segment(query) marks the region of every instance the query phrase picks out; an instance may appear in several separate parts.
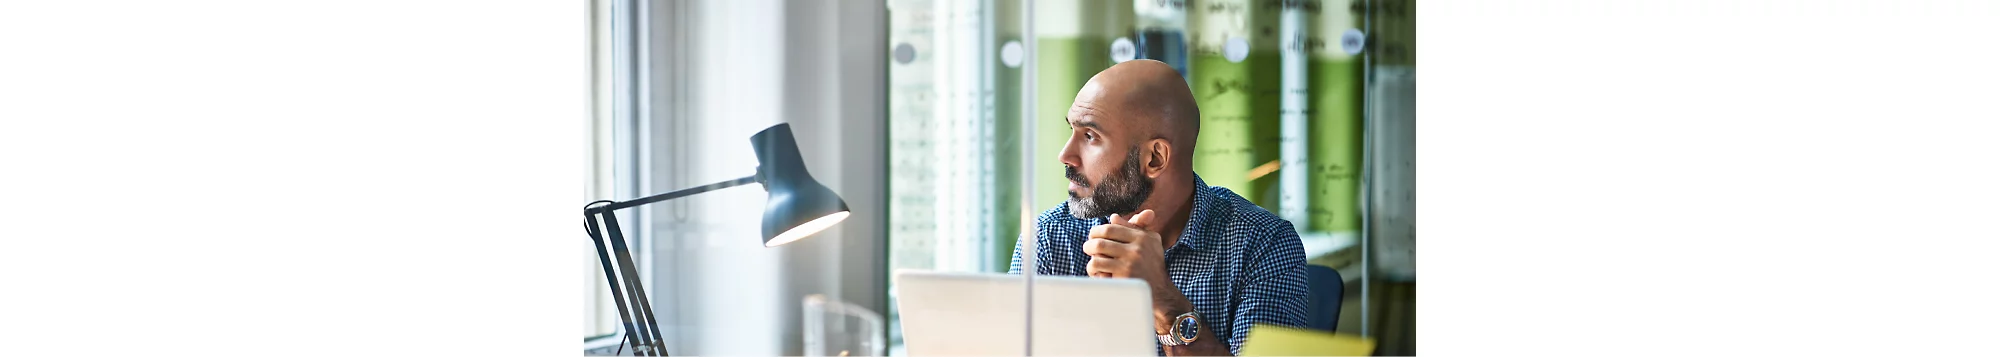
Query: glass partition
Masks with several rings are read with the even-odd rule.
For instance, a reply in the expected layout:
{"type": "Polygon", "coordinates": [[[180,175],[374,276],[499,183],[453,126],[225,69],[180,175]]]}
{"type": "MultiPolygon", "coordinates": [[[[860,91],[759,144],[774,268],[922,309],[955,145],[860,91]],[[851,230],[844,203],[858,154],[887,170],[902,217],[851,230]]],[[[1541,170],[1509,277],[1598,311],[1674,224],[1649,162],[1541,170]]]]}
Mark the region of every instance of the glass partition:
{"type": "MultiPolygon", "coordinates": [[[[887,4],[889,15],[889,223],[890,271],[925,271],[963,273],[1006,273],[1021,226],[1020,200],[1026,189],[1019,169],[1025,137],[1020,129],[1023,55],[1019,1],[989,1],[890,0],[887,4]]],[[[889,317],[890,355],[905,354],[899,287],[892,278],[889,317]]],[[[1023,312],[1024,296],[981,298],[981,305],[996,305],[986,312],[1017,316],[1023,312]]]]}

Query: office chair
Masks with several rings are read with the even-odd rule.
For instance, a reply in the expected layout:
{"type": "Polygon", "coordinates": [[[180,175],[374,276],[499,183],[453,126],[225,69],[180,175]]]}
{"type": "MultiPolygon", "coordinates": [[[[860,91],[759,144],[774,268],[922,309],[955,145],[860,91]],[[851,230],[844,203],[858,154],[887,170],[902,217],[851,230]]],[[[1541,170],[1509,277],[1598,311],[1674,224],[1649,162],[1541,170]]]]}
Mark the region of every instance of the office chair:
{"type": "Polygon", "coordinates": [[[1330,267],[1319,265],[1306,265],[1309,291],[1307,328],[1330,332],[1334,332],[1337,324],[1342,300],[1344,296],[1344,282],[1338,272],[1330,267]]]}

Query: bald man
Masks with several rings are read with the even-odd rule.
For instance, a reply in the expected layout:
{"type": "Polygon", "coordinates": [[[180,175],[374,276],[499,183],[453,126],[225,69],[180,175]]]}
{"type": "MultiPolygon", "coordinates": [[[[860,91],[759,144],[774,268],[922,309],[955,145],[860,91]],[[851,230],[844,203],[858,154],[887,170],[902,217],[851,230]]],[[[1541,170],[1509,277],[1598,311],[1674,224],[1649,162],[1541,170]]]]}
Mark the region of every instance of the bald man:
{"type": "MultiPolygon", "coordinates": [[[[1304,252],[1293,225],[1225,188],[1207,186],[1191,169],[1200,116],[1187,84],[1172,67],[1158,61],[1136,60],[1114,65],[1091,78],[1078,93],[1065,119],[1072,130],[1059,159],[1069,180],[1069,201],[1044,212],[1037,220],[1037,272],[1042,274],[1141,279],[1151,287],[1155,324],[1163,355],[1233,355],[1239,348],[1253,324],[1303,326],[1306,322],[1307,289],[1304,252]]],[[[1021,250],[1017,244],[1010,273],[1021,272],[1021,250]]]]}

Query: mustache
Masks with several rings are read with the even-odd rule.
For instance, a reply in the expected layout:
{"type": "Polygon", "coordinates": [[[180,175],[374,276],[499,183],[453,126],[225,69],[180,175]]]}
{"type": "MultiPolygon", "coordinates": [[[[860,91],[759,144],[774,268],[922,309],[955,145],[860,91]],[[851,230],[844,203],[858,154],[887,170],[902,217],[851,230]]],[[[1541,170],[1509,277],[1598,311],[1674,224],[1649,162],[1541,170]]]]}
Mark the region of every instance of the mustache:
{"type": "Polygon", "coordinates": [[[1089,188],[1090,185],[1085,178],[1077,171],[1076,167],[1064,165],[1066,178],[1075,183],[1079,186],[1085,188],[1089,188]]]}

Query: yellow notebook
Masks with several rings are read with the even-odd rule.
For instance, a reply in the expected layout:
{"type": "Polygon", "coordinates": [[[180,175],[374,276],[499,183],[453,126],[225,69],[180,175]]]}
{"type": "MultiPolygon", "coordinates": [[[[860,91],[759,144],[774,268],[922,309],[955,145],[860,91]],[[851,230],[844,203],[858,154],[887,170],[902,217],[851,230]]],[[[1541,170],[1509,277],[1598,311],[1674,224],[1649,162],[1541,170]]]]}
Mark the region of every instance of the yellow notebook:
{"type": "Polygon", "coordinates": [[[1367,356],[1372,354],[1376,342],[1372,339],[1353,335],[1268,325],[1257,325],[1252,327],[1239,352],[1240,356],[1367,356]]]}

